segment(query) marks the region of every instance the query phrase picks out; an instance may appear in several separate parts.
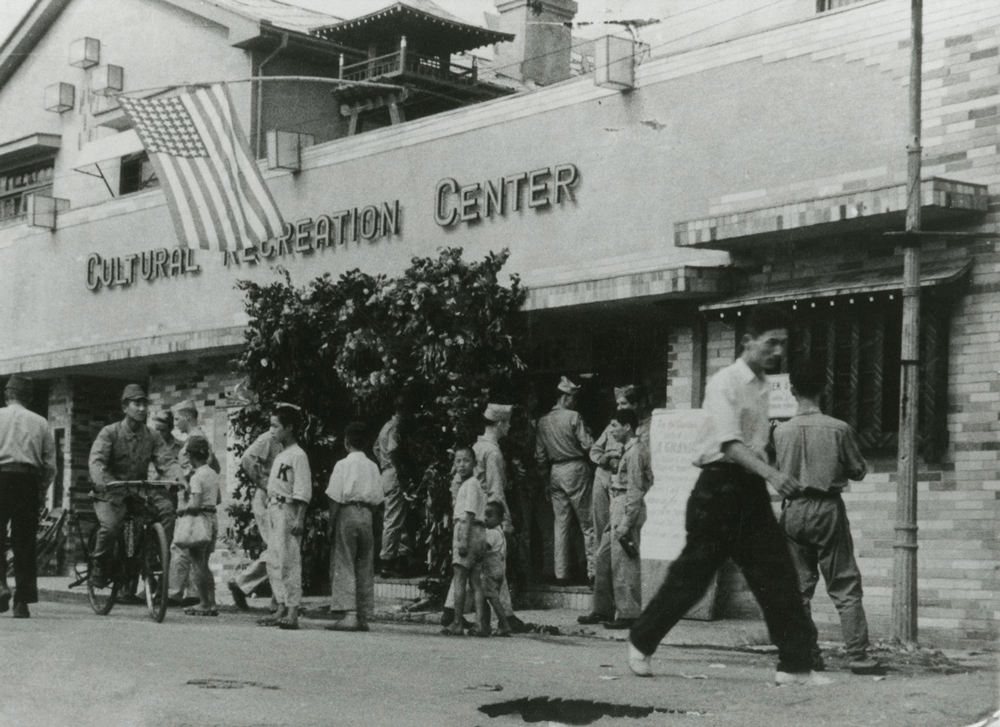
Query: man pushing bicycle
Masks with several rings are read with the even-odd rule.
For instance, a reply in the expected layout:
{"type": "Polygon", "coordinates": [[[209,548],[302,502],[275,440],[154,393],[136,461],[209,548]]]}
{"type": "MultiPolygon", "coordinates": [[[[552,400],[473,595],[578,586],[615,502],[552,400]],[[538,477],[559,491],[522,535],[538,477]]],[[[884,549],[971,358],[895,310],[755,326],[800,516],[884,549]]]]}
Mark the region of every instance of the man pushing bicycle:
{"type": "MultiPolygon", "coordinates": [[[[107,488],[108,482],[146,480],[151,463],[161,479],[184,482],[184,476],[176,457],[160,435],[146,426],[149,399],[138,384],[128,384],[121,395],[121,405],[124,416],[122,420],[104,427],[97,436],[90,453],[89,469],[94,488],[92,496],[95,514],[99,523],[90,576],[91,582],[95,587],[104,587],[107,581],[107,555],[114,542],[126,512],[125,495],[121,490],[107,488]]],[[[150,502],[156,510],[166,532],[168,543],[172,540],[175,512],[175,506],[168,490],[155,490],[150,496],[150,502]]]]}

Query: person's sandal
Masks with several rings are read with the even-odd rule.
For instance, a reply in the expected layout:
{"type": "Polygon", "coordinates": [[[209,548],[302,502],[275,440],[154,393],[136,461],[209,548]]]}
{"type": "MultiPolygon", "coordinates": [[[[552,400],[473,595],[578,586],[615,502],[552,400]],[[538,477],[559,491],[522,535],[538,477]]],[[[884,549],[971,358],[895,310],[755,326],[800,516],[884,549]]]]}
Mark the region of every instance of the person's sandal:
{"type": "Polygon", "coordinates": [[[297,619],[290,619],[286,617],[277,620],[277,625],[279,629],[286,630],[299,630],[299,624],[297,619]]]}
{"type": "Polygon", "coordinates": [[[257,620],[257,625],[267,627],[274,626],[278,626],[279,619],[275,616],[268,616],[257,620]]]}
{"type": "Polygon", "coordinates": [[[214,609],[186,608],[184,611],[185,615],[191,616],[208,617],[215,617],[219,616],[218,610],[214,609]]]}

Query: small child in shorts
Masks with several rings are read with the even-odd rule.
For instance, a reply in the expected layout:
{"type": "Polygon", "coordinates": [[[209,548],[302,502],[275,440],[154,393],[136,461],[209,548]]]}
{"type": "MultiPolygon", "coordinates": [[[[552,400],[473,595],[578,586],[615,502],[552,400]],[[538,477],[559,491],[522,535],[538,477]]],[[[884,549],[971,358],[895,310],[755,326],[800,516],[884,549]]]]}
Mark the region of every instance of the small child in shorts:
{"type": "MultiPolygon", "coordinates": [[[[505,511],[504,505],[496,500],[487,504],[485,510],[485,534],[486,544],[481,577],[486,600],[498,619],[498,636],[507,637],[511,636],[511,630],[500,603],[500,591],[506,569],[506,540],[502,528],[505,511]]],[[[490,632],[489,611],[484,607],[483,618],[480,619],[480,633],[487,636],[490,632]]]]}
{"type": "MultiPolygon", "coordinates": [[[[462,481],[455,497],[454,508],[453,553],[453,580],[454,600],[455,604],[465,604],[468,588],[475,593],[477,619],[481,624],[484,618],[485,602],[481,581],[482,560],[485,547],[485,524],[486,492],[474,472],[476,457],[471,447],[458,447],[454,453],[454,470],[457,478],[462,481]]],[[[441,632],[447,635],[464,635],[461,618],[456,618],[453,623],[441,632]]]]}

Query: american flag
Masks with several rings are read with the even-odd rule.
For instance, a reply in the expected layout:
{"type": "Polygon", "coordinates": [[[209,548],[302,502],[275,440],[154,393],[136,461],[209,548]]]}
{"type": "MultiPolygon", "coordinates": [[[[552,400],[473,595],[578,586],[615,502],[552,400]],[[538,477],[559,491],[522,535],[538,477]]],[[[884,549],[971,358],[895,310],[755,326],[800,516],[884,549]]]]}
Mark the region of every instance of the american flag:
{"type": "Polygon", "coordinates": [[[187,90],[175,96],[153,99],[118,98],[122,108],[132,122],[161,180],[180,245],[205,249],[234,250],[256,245],[283,234],[283,220],[256,164],[251,157],[227,87],[218,84],[187,90]]]}

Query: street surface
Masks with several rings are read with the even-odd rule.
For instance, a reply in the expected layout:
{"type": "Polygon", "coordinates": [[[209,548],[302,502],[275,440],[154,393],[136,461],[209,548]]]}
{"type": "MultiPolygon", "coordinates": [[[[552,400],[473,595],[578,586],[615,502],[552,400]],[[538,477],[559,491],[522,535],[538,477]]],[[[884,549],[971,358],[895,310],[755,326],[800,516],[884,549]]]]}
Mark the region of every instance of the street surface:
{"type": "MultiPolygon", "coordinates": [[[[996,709],[998,694],[996,659],[987,655],[972,672],[952,674],[894,671],[879,679],[834,671],[835,685],[824,687],[772,687],[774,655],[663,646],[654,657],[655,678],[641,680],[626,673],[623,644],[578,636],[519,635],[508,639],[440,636],[433,626],[374,622],[370,634],[327,632],[321,628],[328,621],[305,619],[299,632],[257,627],[258,614],[225,612],[218,618],[194,618],[172,609],[162,625],[152,622],[141,607],[117,606],[107,618],[94,615],[85,603],[42,602],[33,606],[30,621],[0,617],[0,726],[66,727],[298,726],[302,725],[497,726],[526,724],[519,713],[488,717],[479,707],[532,697],[595,702],[669,710],[636,717],[602,716],[591,706],[562,713],[576,724],[651,727],[665,725],[808,726],[964,727],[996,709]]],[[[535,723],[564,724],[551,714],[528,714],[535,723]]]]}

